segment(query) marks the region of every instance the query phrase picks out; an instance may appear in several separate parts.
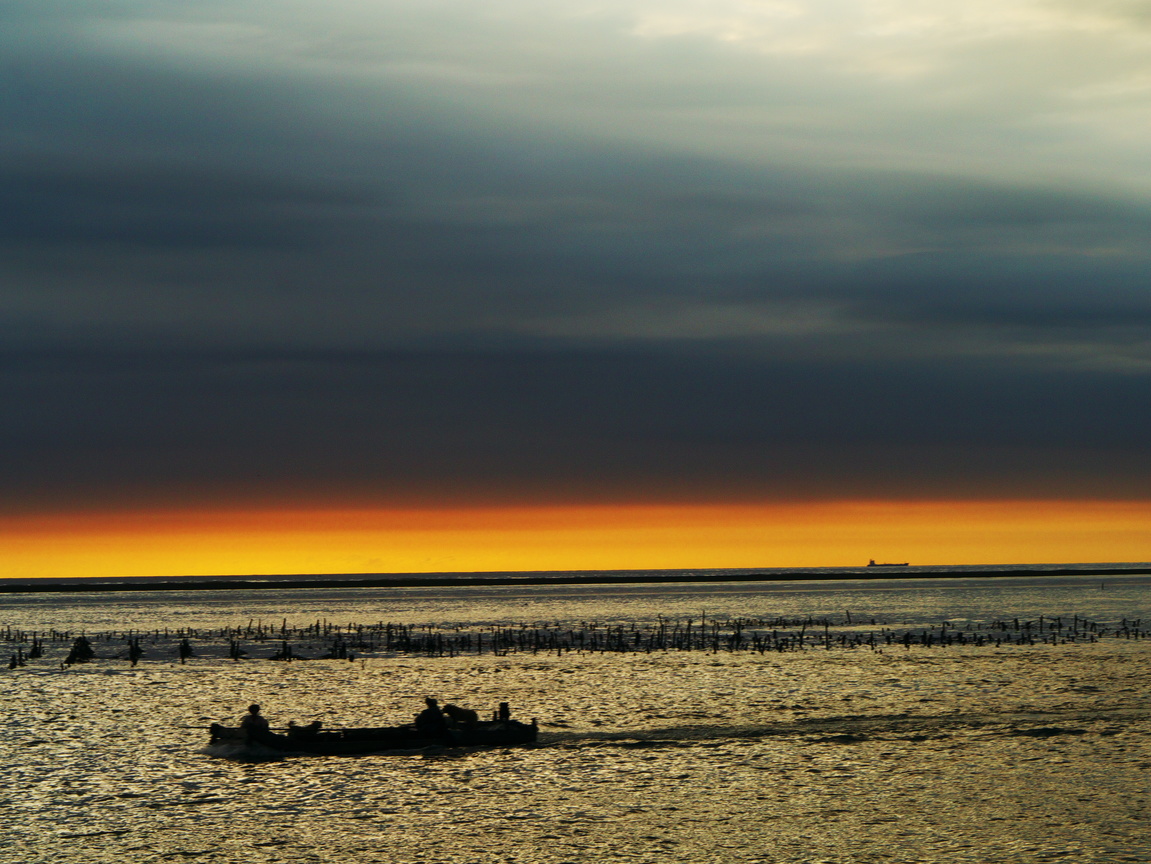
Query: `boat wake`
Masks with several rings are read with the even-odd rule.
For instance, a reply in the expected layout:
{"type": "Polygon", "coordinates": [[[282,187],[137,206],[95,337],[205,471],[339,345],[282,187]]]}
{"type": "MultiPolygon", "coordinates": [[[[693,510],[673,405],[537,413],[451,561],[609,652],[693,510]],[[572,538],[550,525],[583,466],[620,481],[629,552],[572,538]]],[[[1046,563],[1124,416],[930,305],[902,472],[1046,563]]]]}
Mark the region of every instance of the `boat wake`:
{"type": "Polygon", "coordinates": [[[1151,709],[1118,708],[1109,710],[1034,711],[996,714],[884,715],[848,715],[765,724],[717,725],[685,725],[623,731],[549,731],[540,733],[537,746],[577,748],[586,747],[664,748],[713,746],[716,741],[791,738],[800,743],[833,743],[850,744],[873,740],[921,741],[967,735],[1049,737],[1060,735],[1111,734],[1135,722],[1151,722],[1151,709]]]}

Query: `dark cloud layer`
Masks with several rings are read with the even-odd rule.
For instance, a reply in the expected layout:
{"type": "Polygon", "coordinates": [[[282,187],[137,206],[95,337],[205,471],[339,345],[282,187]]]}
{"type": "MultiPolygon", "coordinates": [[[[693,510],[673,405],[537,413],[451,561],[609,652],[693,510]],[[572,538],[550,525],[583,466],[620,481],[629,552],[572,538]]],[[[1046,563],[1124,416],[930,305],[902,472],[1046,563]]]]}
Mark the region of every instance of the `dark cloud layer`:
{"type": "Polygon", "coordinates": [[[1119,389],[1101,373],[1006,372],[996,365],[855,363],[850,365],[794,363],[669,352],[281,354],[259,352],[245,355],[9,355],[4,363],[2,396],[9,410],[0,445],[9,455],[0,482],[23,501],[64,496],[83,506],[101,501],[169,503],[182,497],[271,501],[348,498],[376,503],[496,500],[757,499],[880,496],[930,497],[1136,495],[1149,463],[1144,431],[1151,420],[1151,381],[1138,377],[1119,389]]]}
{"type": "MultiPolygon", "coordinates": [[[[819,75],[783,43],[803,35],[744,20],[748,49],[713,40],[714,19],[687,2],[673,25],[640,2],[611,18],[528,23],[463,11],[453,30],[408,3],[384,3],[373,18],[354,5],[335,4],[323,31],[317,6],[289,4],[278,19],[256,2],[191,10],[159,3],[11,4],[4,12],[0,147],[0,448],[2,506],[216,494],[261,499],[304,493],[381,500],[517,498],[940,496],[1140,497],[1151,453],[1144,441],[1151,365],[1151,294],[1147,290],[1151,201],[1130,172],[1101,100],[1074,121],[1094,124],[1095,145],[1043,124],[1080,103],[1021,78],[998,90],[983,70],[963,80],[959,66],[999,60],[953,50],[936,70],[897,86],[888,72],[865,76],[870,49],[845,42],[819,75]],[[550,60],[531,45],[567,46],[550,60]],[[1039,113],[1024,112],[1028,85],[1039,113]]],[[[1119,52],[1113,71],[1091,66],[1092,86],[1128,74],[1119,52]]],[[[907,69],[928,62],[908,47],[907,69]]]]}

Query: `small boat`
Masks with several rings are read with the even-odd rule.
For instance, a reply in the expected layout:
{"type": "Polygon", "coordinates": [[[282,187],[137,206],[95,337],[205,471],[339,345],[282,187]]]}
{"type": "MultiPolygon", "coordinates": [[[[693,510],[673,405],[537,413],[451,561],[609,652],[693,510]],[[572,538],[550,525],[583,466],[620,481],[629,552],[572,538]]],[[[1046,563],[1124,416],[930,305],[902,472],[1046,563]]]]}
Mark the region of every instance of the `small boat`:
{"type": "Polygon", "coordinates": [[[909,562],[893,563],[887,563],[881,562],[877,563],[874,559],[870,559],[867,567],[905,567],[909,566],[909,562]]]}
{"type": "Polygon", "coordinates": [[[499,719],[456,725],[436,734],[420,731],[414,723],[391,727],[348,728],[337,730],[323,730],[318,722],[304,726],[289,725],[285,735],[269,731],[254,731],[213,723],[210,727],[210,748],[228,752],[263,748],[278,752],[323,755],[354,755],[393,750],[416,750],[429,747],[460,746],[513,746],[534,742],[538,735],[538,724],[534,718],[529,725],[505,716],[499,719]]]}

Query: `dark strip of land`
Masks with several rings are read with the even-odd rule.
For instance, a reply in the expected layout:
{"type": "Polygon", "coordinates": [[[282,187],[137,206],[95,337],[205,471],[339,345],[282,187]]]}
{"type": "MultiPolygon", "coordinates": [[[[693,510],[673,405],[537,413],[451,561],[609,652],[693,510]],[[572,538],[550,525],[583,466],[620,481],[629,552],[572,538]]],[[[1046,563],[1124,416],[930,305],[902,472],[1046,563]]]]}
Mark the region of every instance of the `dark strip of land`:
{"type": "Polygon", "coordinates": [[[674,572],[663,575],[635,572],[547,575],[498,575],[470,574],[451,577],[408,574],[338,578],[322,578],[302,576],[222,577],[116,581],[0,581],[0,593],[150,592],[159,591],[370,588],[505,586],[526,585],[563,585],[763,582],[973,578],[1080,576],[1089,577],[1151,575],[1151,567],[1107,568],[1026,568],[959,570],[936,570],[916,568],[884,567],[858,571],[842,572],[781,571],[714,574],[674,572]]]}

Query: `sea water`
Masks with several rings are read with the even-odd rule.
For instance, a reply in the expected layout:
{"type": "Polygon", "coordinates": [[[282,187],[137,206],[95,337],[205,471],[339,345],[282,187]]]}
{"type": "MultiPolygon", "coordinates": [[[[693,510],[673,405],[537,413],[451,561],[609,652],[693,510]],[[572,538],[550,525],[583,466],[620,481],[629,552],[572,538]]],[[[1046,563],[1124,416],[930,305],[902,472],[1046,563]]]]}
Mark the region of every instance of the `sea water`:
{"type": "Polygon", "coordinates": [[[36,638],[44,653],[0,674],[6,731],[0,738],[0,861],[148,862],[162,860],[292,862],[694,862],[1151,861],[1151,648],[1143,636],[1151,616],[1151,576],[1068,577],[697,584],[539,585],[6,595],[0,599],[0,651],[26,653],[36,638]],[[447,748],[346,758],[300,756],[271,761],[221,760],[205,748],[209,722],[236,722],[248,703],[257,700],[274,724],[319,719],[328,727],[406,723],[429,694],[486,712],[506,700],[520,719],[539,718],[540,743],[522,748],[447,748]],[[446,635],[492,628],[631,628],[707,624],[728,633],[733,619],[804,630],[802,650],[509,651],[434,655],[376,650],[328,660],[334,629],[407,625],[446,635]],[[1039,636],[1026,642],[939,643],[940,633],[990,634],[992,625],[1039,636]],[[933,634],[932,642],[836,642],[830,634],[908,634],[933,634]],[[61,668],[67,649],[80,632],[92,641],[95,660],[61,668]],[[272,662],[289,633],[297,661],[272,662]],[[176,648],[188,635],[194,654],[181,664],[176,648]],[[145,653],[134,666],[126,654],[130,637],[145,653]],[[240,641],[247,653],[234,661],[227,648],[240,641]]]}

